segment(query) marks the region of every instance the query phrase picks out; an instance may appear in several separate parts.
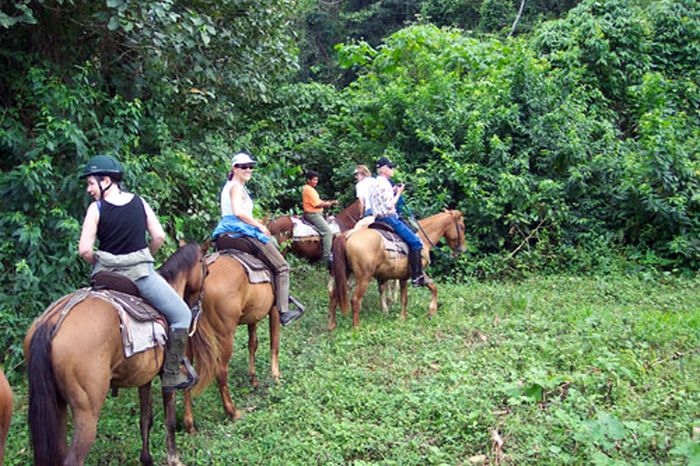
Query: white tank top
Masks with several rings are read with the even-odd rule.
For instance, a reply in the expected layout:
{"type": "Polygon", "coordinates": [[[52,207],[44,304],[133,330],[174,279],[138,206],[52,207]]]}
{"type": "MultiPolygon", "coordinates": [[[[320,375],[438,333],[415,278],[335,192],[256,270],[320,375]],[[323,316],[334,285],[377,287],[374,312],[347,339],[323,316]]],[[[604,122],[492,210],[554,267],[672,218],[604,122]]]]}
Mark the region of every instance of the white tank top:
{"type": "Polygon", "coordinates": [[[226,183],[221,192],[220,201],[222,216],[230,215],[234,215],[231,202],[231,190],[234,185],[242,186],[243,197],[242,208],[244,213],[252,217],[253,213],[253,202],[247,190],[244,186],[232,179],[226,183]]]}

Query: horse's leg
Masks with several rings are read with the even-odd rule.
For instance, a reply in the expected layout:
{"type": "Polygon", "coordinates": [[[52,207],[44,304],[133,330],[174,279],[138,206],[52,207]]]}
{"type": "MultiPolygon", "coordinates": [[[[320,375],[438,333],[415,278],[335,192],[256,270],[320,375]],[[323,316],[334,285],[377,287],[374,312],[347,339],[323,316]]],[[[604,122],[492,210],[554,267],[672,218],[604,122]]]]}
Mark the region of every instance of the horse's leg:
{"type": "Polygon", "coordinates": [[[336,309],[338,305],[338,301],[335,295],[334,289],[335,287],[332,276],[329,280],[327,287],[329,292],[329,317],[328,330],[332,331],[337,327],[336,318],[336,309]]]}
{"type": "Polygon", "coordinates": [[[193,434],[198,433],[194,423],[193,413],[192,406],[192,397],[190,388],[183,390],[183,399],[184,409],[183,422],[185,429],[188,434],[193,434]]]}
{"type": "Polygon", "coordinates": [[[436,314],[437,310],[437,286],[433,283],[429,283],[428,286],[432,294],[432,299],[429,307],[429,311],[427,317],[431,318],[436,314]]]}
{"type": "Polygon", "coordinates": [[[401,316],[401,320],[405,320],[407,316],[408,288],[407,284],[407,280],[399,280],[401,295],[401,309],[402,307],[401,316]]]}
{"type": "Polygon", "coordinates": [[[280,327],[281,328],[279,313],[275,307],[273,307],[269,315],[270,348],[271,360],[271,374],[274,381],[278,383],[280,379],[279,358],[280,327]]]}
{"type": "Polygon", "coordinates": [[[140,415],[140,423],[142,443],[142,448],[140,458],[141,464],[149,466],[153,464],[152,458],[149,449],[149,436],[153,421],[152,414],[151,387],[151,381],[139,387],[140,415]]]}
{"type": "Polygon", "coordinates": [[[240,413],[236,410],[235,405],[231,398],[228,383],[228,373],[229,375],[228,365],[232,355],[236,328],[234,327],[231,333],[231,337],[222,339],[221,344],[220,353],[221,357],[216,377],[218,386],[225,412],[232,420],[236,420],[241,417],[240,413]]]}
{"type": "Polygon", "coordinates": [[[250,381],[252,387],[257,388],[258,386],[258,381],[256,375],[255,358],[258,345],[258,341],[256,329],[256,324],[248,324],[248,369],[248,373],[250,381]]]}
{"type": "Polygon", "coordinates": [[[101,370],[95,370],[92,375],[82,374],[73,378],[73,382],[66,389],[73,416],[74,429],[72,442],[64,463],[65,465],[82,466],[89,451],[96,438],[97,426],[100,411],[105,401],[109,387],[109,366],[101,370]]]}
{"type": "Polygon", "coordinates": [[[165,416],[166,434],[167,462],[168,466],[184,466],[180,460],[177,451],[175,439],[176,421],[176,413],[175,392],[166,393],[165,391],[162,391],[165,416]]]}
{"type": "Polygon", "coordinates": [[[378,285],[378,289],[380,296],[380,301],[382,310],[385,314],[389,314],[389,305],[387,295],[386,296],[388,281],[386,280],[378,279],[377,283],[378,285]]]}
{"type": "Polygon", "coordinates": [[[367,277],[362,276],[356,276],[356,286],[352,298],[353,326],[355,328],[359,326],[359,312],[361,308],[362,303],[362,299],[367,290],[371,276],[367,277]]]}

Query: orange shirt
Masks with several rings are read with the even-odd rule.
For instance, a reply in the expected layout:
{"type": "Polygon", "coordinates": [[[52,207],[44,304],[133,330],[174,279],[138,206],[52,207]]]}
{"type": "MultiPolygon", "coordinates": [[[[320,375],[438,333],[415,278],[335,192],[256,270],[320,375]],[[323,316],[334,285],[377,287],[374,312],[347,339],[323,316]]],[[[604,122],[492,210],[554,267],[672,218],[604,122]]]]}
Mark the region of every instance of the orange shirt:
{"type": "Polygon", "coordinates": [[[302,195],[302,199],[303,211],[309,213],[323,213],[323,207],[315,207],[322,202],[318,193],[314,188],[307,184],[303,186],[302,195]]]}

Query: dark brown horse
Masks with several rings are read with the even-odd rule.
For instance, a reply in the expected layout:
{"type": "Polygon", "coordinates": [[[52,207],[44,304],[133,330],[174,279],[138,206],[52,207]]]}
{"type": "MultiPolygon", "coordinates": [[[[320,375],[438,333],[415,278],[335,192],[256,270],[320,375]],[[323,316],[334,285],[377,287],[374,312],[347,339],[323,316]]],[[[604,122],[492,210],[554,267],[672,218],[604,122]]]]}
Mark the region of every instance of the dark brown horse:
{"type": "Polygon", "coordinates": [[[4,458],[4,453],[7,435],[8,435],[12,412],[12,391],[2,369],[0,369],[0,466],[2,466],[4,458]]]}
{"type": "MultiPolygon", "coordinates": [[[[99,415],[110,387],[138,387],[141,406],[140,422],[142,438],[141,463],[147,465],[152,464],[148,441],[152,423],[151,404],[151,381],[160,371],[164,358],[163,348],[139,353],[125,359],[117,309],[105,300],[95,297],[88,297],[74,306],[64,317],[62,311],[74,295],[68,295],[46,310],[30,327],[24,342],[25,356],[28,361],[29,391],[29,422],[36,465],[82,465],[96,437],[99,415]],[[71,409],[74,429],[71,446],[67,445],[67,406],[71,409]]],[[[198,298],[206,274],[199,245],[192,243],[178,249],[158,271],[190,305],[198,298]]],[[[168,465],[180,465],[174,438],[176,420],[174,393],[163,393],[167,433],[168,465]]]]}
{"type": "MultiPolygon", "coordinates": [[[[320,259],[322,255],[322,250],[319,236],[302,239],[298,241],[293,241],[293,229],[294,225],[290,216],[284,216],[272,220],[268,225],[268,229],[280,245],[291,240],[291,250],[298,256],[309,260],[316,261],[320,259]]],[[[362,217],[359,211],[359,201],[356,201],[335,216],[335,220],[339,227],[341,232],[351,229],[362,217]]]]}
{"type": "MultiPolygon", "coordinates": [[[[334,264],[332,272],[334,284],[330,293],[329,320],[328,330],[336,329],[336,306],[340,305],[342,313],[347,314],[349,305],[348,300],[348,272],[354,274],[356,283],[352,298],[353,327],[359,326],[359,313],[362,303],[362,299],[372,278],[382,281],[393,279],[399,279],[401,287],[402,320],[406,318],[407,297],[407,280],[410,274],[407,257],[403,256],[395,258],[390,257],[385,249],[380,233],[373,229],[365,228],[354,233],[347,241],[342,235],[335,241],[333,249],[334,264]]],[[[430,249],[444,236],[449,246],[457,253],[465,250],[463,214],[459,211],[454,210],[440,213],[419,221],[419,236],[423,244],[423,263],[427,265],[430,249]]],[[[432,317],[437,312],[437,287],[432,283],[428,286],[432,293],[432,299],[427,317],[432,317]]]]}
{"type": "MultiPolygon", "coordinates": [[[[215,377],[226,413],[232,419],[238,419],[240,415],[232,401],[228,385],[229,361],[232,355],[235,331],[239,325],[248,325],[248,341],[249,357],[248,372],[252,384],[256,386],[255,354],[258,344],[256,329],[257,323],[269,315],[270,346],[271,354],[271,370],[273,379],[278,380],[280,376],[278,355],[279,349],[280,321],[279,314],[274,306],[275,300],[271,283],[251,284],[241,264],[232,257],[222,255],[209,265],[203,293],[203,309],[201,317],[197,324],[197,331],[191,338],[194,359],[200,380],[194,388],[195,394],[202,391],[215,377]]],[[[185,390],[185,409],[184,422],[186,430],[190,433],[196,432],[192,410],[190,392],[185,390]]]]}

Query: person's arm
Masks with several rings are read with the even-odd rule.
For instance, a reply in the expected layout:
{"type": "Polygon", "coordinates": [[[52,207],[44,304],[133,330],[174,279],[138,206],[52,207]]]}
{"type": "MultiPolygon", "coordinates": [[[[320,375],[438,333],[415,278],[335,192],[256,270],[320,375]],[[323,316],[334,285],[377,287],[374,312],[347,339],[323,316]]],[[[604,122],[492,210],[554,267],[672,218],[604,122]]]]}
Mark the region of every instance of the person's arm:
{"type": "Polygon", "coordinates": [[[159,220],[149,205],[145,200],[141,199],[146,213],[146,224],[147,230],[151,238],[149,245],[149,249],[152,255],[155,255],[165,239],[165,233],[159,220]]]}
{"type": "Polygon", "coordinates": [[[99,213],[96,202],[93,202],[88,208],[83,224],[78,247],[79,255],[87,262],[92,265],[94,265],[96,261],[93,254],[93,250],[96,239],[97,230],[99,219],[99,213]]]}
{"type": "Polygon", "coordinates": [[[255,227],[262,231],[265,235],[270,236],[270,232],[264,224],[246,213],[243,208],[243,187],[239,185],[235,184],[230,188],[230,193],[232,210],[235,216],[242,221],[255,227]]]}
{"type": "Polygon", "coordinates": [[[405,188],[404,184],[403,183],[394,187],[394,194],[392,202],[393,202],[393,206],[395,207],[403,192],[405,188]]]}

